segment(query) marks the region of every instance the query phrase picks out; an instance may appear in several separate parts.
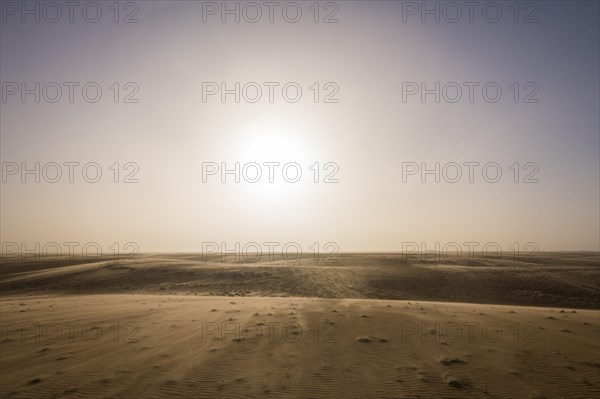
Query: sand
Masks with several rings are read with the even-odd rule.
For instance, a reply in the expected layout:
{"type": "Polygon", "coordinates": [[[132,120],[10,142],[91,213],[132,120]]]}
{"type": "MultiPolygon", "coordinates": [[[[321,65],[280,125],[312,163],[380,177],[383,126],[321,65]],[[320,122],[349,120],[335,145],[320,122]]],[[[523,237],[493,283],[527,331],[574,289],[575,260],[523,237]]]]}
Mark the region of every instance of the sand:
{"type": "MultiPolygon", "coordinates": [[[[167,398],[239,398],[270,397],[293,398],[435,398],[442,397],[597,398],[600,394],[600,314],[588,289],[597,290],[598,265],[585,261],[561,266],[549,261],[534,266],[539,286],[520,265],[483,265],[464,271],[465,265],[413,265],[397,272],[433,270],[457,286],[445,273],[454,273],[457,281],[486,268],[506,268],[506,276],[496,270],[497,279],[521,279],[520,291],[551,284],[559,285],[557,296],[588,307],[543,306],[551,294],[537,296],[537,306],[446,301],[363,298],[349,298],[364,295],[367,277],[393,273],[388,255],[361,255],[363,267],[348,261],[334,266],[265,264],[246,265],[199,262],[188,255],[154,255],[118,262],[61,262],[43,265],[35,263],[4,263],[1,278],[0,396],[14,398],[167,398]],[[311,296],[307,286],[322,290],[323,297],[311,296]],[[597,274],[585,284],[581,276],[597,274]]],[[[397,289],[397,295],[429,296],[430,290],[419,291],[420,277],[401,281],[414,291],[397,289]]],[[[489,292],[479,292],[483,300],[493,300],[489,292]]],[[[485,291],[470,280],[471,291],[485,291]]],[[[510,301],[509,295],[497,297],[499,303],[510,301]]],[[[372,288],[371,297],[383,294],[372,288]]],[[[442,284],[437,296],[447,291],[442,284]]],[[[514,297],[516,304],[525,300],[514,297]]]]}

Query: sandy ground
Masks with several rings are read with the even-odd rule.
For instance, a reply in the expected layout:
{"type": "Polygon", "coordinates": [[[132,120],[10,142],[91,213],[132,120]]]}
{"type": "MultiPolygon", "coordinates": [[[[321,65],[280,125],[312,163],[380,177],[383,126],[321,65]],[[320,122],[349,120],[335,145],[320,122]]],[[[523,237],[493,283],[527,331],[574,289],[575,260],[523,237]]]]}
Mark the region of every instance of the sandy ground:
{"type": "Polygon", "coordinates": [[[214,296],[277,296],[372,299],[418,300],[600,309],[600,258],[598,253],[548,253],[517,261],[508,256],[501,259],[471,259],[464,257],[454,261],[420,260],[415,256],[405,258],[398,254],[339,254],[333,263],[315,262],[310,254],[295,262],[284,261],[280,256],[271,260],[267,255],[253,263],[235,262],[228,258],[225,263],[218,255],[203,261],[200,254],[151,254],[118,261],[109,259],[41,261],[5,260],[0,267],[0,291],[3,295],[94,294],[119,293],[145,294],[149,293],[214,296]]]}
{"type": "Polygon", "coordinates": [[[155,255],[121,262],[4,263],[1,275],[0,397],[15,398],[199,398],[241,398],[268,397],[295,398],[435,398],[490,397],[513,398],[597,398],[600,394],[600,310],[592,305],[598,286],[598,265],[578,257],[567,266],[547,260],[533,265],[533,274],[522,265],[496,264],[457,265],[421,264],[396,269],[413,279],[392,279],[394,259],[363,256],[361,260],[333,266],[264,264],[248,265],[201,262],[183,255],[170,260],[155,255]],[[464,283],[472,286],[464,297],[480,296],[486,301],[510,302],[511,297],[500,289],[485,292],[493,284],[476,285],[485,278],[487,268],[493,268],[498,281],[520,281],[519,291],[542,291],[545,295],[511,298],[517,304],[503,305],[445,301],[368,298],[365,289],[372,298],[393,291],[393,296],[444,297],[448,285],[460,288],[464,283]],[[542,290],[555,283],[557,300],[587,306],[543,307],[553,293],[542,290]],[[419,274],[430,270],[445,278],[422,288],[419,274]],[[368,276],[388,276],[387,292],[378,291],[379,284],[369,285],[368,276]],[[322,291],[324,297],[310,296],[310,288],[322,291]],[[537,306],[517,305],[524,301],[537,302],[537,306]],[[367,297],[350,299],[341,295],[367,297]]]}

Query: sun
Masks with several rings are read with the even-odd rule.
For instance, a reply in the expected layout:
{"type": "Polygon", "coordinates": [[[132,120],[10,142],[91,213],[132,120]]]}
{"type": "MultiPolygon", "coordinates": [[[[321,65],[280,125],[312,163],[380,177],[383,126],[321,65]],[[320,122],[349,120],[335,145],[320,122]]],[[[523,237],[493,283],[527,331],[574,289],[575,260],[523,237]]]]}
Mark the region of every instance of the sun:
{"type": "Polygon", "coordinates": [[[239,150],[242,160],[246,162],[277,162],[286,163],[290,162],[303,163],[309,162],[307,150],[302,139],[301,132],[292,127],[279,124],[268,123],[270,124],[254,124],[247,127],[246,128],[241,141],[239,150]]]}
{"type": "Polygon", "coordinates": [[[241,180],[240,185],[246,199],[255,199],[264,203],[272,203],[297,199],[305,194],[309,190],[312,177],[310,169],[313,162],[307,138],[300,126],[291,126],[283,121],[271,119],[267,121],[256,121],[245,126],[240,135],[240,139],[237,146],[237,159],[240,163],[241,180]]]}

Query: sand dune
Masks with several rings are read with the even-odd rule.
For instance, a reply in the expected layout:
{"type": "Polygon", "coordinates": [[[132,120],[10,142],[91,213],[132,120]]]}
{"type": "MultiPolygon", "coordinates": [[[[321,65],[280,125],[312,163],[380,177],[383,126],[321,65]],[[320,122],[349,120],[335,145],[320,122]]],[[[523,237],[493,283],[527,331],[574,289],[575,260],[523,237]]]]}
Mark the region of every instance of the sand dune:
{"type": "Polygon", "coordinates": [[[600,314],[597,301],[599,267],[590,256],[558,255],[527,263],[484,260],[444,264],[398,261],[398,255],[348,255],[336,265],[314,265],[307,259],[294,266],[280,262],[249,264],[202,262],[196,255],[146,255],[124,261],[30,263],[5,262],[1,269],[0,398],[245,398],[264,397],[287,398],[452,398],[475,397],[526,398],[596,398],[600,393],[600,314]]]}
{"type": "Polygon", "coordinates": [[[250,397],[355,397],[596,397],[600,392],[600,367],[598,345],[600,326],[597,311],[408,301],[271,298],[187,297],[167,295],[90,295],[67,297],[12,297],[1,301],[3,318],[2,345],[2,397],[207,397],[239,398],[250,397]]]}
{"type": "Polygon", "coordinates": [[[405,259],[399,254],[340,254],[336,263],[315,263],[312,256],[307,256],[295,263],[286,262],[279,257],[270,262],[266,255],[260,262],[250,263],[221,262],[217,255],[205,262],[199,254],[146,255],[114,262],[110,258],[85,262],[81,259],[49,262],[32,262],[6,261],[0,268],[0,288],[4,294],[36,293],[40,294],[139,293],[257,296],[282,296],[336,298],[422,300],[539,306],[557,306],[598,309],[600,301],[600,262],[597,253],[556,253],[540,255],[524,261],[464,258],[454,262],[420,261],[414,256],[405,259]]]}

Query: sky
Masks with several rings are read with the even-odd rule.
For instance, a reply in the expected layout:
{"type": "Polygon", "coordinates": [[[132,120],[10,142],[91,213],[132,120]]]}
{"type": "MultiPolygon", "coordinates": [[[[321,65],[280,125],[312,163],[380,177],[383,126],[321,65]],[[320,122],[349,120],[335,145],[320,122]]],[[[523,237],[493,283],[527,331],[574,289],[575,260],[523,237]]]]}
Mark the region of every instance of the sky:
{"type": "Polygon", "coordinates": [[[600,250],[599,2],[591,1],[478,2],[471,10],[461,2],[344,1],[330,2],[216,2],[184,1],[82,2],[71,10],[63,3],[1,1],[0,70],[2,89],[0,117],[2,176],[0,212],[2,251],[44,248],[55,242],[64,250],[75,242],[79,252],[91,244],[107,254],[132,242],[138,252],[201,251],[210,242],[230,250],[257,242],[263,250],[274,241],[279,249],[293,242],[305,252],[330,245],[337,251],[403,251],[415,243],[428,250],[474,246],[478,251],[491,245],[504,251],[600,250]]]}

